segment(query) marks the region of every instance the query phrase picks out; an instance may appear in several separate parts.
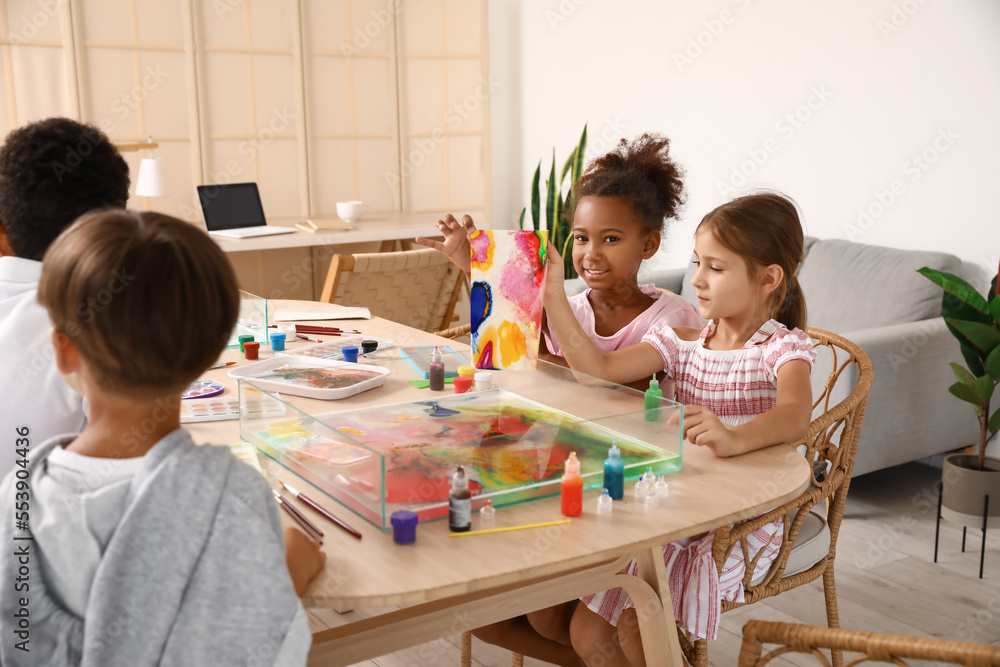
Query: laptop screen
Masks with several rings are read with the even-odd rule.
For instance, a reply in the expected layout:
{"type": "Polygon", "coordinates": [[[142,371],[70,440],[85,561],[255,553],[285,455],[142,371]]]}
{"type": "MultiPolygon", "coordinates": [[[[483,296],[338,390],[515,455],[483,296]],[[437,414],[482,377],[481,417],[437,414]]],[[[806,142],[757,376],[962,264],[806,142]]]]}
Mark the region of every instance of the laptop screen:
{"type": "Polygon", "coordinates": [[[208,232],[248,227],[265,226],[266,222],[256,183],[236,183],[232,184],[201,185],[197,187],[198,196],[208,232]]]}

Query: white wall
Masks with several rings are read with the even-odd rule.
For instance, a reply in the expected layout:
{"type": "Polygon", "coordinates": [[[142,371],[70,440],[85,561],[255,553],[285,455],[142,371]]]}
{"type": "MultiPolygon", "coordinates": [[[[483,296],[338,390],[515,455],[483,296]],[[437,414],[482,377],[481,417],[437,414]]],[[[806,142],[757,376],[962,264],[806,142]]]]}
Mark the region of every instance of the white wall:
{"type": "Polygon", "coordinates": [[[688,206],[654,263],[655,267],[682,266],[690,255],[694,227],[704,214],[736,193],[757,186],[776,187],[795,198],[803,210],[807,234],[903,248],[934,249],[952,253],[995,274],[1000,256],[1000,212],[996,207],[1000,148],[1000,3],[992,0],[849,0],[834,2],[803,2],[796,0],[560,0],[490,0],[491,75],[499,84],[492,98],[494,225],[510,226],[527,200],[528,182],[539,159],[556,152],[564,160],[585,122],[590,124],[592,158],[618,138],[655,130],[671,138],[674,155],[687,170],[688,206]]]}

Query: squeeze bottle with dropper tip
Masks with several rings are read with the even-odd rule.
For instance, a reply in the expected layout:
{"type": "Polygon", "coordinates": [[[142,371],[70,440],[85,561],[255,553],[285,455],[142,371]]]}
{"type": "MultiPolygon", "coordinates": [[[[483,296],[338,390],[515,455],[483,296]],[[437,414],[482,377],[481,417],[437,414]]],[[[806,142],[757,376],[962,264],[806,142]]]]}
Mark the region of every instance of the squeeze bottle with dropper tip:
{"type": "Polygon", "coordinates": [[[613,500],[622,500],[624,493],[624,463],[621,458],[620,451],[615,440],[609,451],[608,457],[604,462],[604,488],[607,489],[610,496],[613,500]]]}
{"type": "Polygon", "coordinates": [[[445,370],[439,346],[435,346],[432,353],[431,361],[429,365],[429,389],[433,391],[443,391],[444,387],[444,378],[445,370]]]}
{"type": "Polygon", "coordinates": [[[662,406],[661,400],[663,395],[655,376],[655,374],[650,381],[649,387],[645,393],[645,417],[647,421],[658,421],[659,417],[659,410],[662,406]]]}
{"type": "Polygon", "coordinates": [[[565,466],[565,472],[561,481],[561,511],[564,516],[571,517],[581,516],[582,510],[583,479],[580,473],[580,464],[575,452],[571,452],[565,466]]]}
{"type": "Polygon", "coordinates": [[[459,465],[456,472],[452,477],[452,486],[449,496],[449,527],[452,532],[464,532],[471,529],[471,492],[468,487],[468,480],[465,474],[463,466],[459,465]]]}

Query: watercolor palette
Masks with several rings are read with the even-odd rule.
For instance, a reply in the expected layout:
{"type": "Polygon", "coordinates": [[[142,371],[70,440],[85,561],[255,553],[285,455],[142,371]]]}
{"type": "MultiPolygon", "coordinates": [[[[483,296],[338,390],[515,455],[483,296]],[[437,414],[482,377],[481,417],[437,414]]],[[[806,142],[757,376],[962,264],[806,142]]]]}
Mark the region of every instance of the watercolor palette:
{"type": "MultiPolygon", "coordinates": [[[[411,346],[401,348],[402,355],[410,364],[421,378],[429,380],[429,368],[434,346],[411,346]]],[[[457,370],[460,365],[472,365],[470,361],[449,345],[439,346],[445,368],[445,377],[457,377],[457,370]]]]}
{"type": "Polygon", "coordinates": [[[181,400],[190,399],[203,399],[219,395],[224,392],[224,386],[220,383],[207,380],[196,380],[181,394],[181,400]]]}
{"type": "MultiPolygon", "coordinates": [[[[239,399],[233,398],[217,398],[192,400],[182,403],[180,411],[180,423],[198,423],[212,421],[234,420],[240,418],[241,412],[239,399]]],[[[245,399],[245,408],[247,412],[260,417],[280,417],[286,415],[286,409],[283,403],[266,395],[245,399]]]]}
{"type": "MultiPolygon", "coordinates": [[[[388,529],[388,518],[394,510],[405,509],[417,512],[422,521],[447,516],[450,478],[459,464],[465,466],[477,508],[489,497],[495,507],[558,494],[564,465],[571,451],[579,457],[585,488],[596,488],[603,484],[603,462],[613,440],[621,448],[627,479],[637,479],[649,466],[658,474],[681,469],[680,437],[676,426],[668,426],[668,416],[678,405],[665,400],[663,419],[649,421],[644,413],[609,414],[603,419],[587,420],[502,388],[459,395],[445,393],[433,399],[310,416],[300,409],[289,410],[289,418],[277,420],[241,419],[241,435],[267,456],[303,478],[378,527],[388,529]]],[[[641,407],[641,393],[635,393],[634,401],[641,407]]],[[[579,394],[580,384],[571,389],[579,394]]],[[[501,378],[516,371],[504,371],[501,378]]]]}
{"type": "Polygon", "coordinates": [[[264,390],[280,391],[289,394],[326,400],[341,399],[382,385],[391,371],[381,367],[316,358],[277,355],[269,359],[233,369],[229,372],[230,376],[239,379],[253,379],[255,386],[264,390]]]}
{"type": "MultiPolygon", "coordinates": [[[[378,344],[378,350],[392,347],[393,341],[389,339],[374,338],[362,335],[349,335],[351,336],[333,337],[328,341],[318,344],[281,351],[275,354],[287,356],[297,356],[313,358],[341,360],[343,356],[341,352],[342,348],[348,346],[356,346],[359,350],[359,360],[362,340],[375,340],[378,344]]],[[[323,338],[323,334],[310,334],[311,337],[323,338]]]]}

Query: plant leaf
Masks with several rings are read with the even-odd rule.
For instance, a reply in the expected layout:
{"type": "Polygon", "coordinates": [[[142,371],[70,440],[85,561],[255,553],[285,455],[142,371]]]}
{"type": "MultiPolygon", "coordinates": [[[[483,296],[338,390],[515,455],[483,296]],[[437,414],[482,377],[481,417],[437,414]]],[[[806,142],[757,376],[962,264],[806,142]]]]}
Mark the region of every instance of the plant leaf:
{"type": "Polygon", "coordinates": [[[992,318],[996,321],[1000,321],[1000,295],[993,298],[989,305],[990,314],[992,318]]]}
{"type": "Polygon", "coordinates": [[[569,156],[563,166],[559,182],[561,186],[565,179],[567,175],[574,166],[576,159],[576,147],[573,151],[569,156]]]}
{"type": "Polygon", "coordinates": [[[995,388],[995,384],[992,378],[988,374],[976,379],[973,388],[981,400],[979,405],[987,408],[995,388]]]}
{"type": "Polygon", "coordinates": [[[555,215],[557,182],[556,179],[556,163],[555,152],[553,148],[552,161],[552,165],[547,183],[546,202],[546,214],[547,228],[550,232],[555,229],[557,224],[555,215]]]}
{"type": "Polygon", "coordinates": [[[986,300],[966,281],[958,276],[926,267],[923,267],[917,271],[926,277],[950,294],[988,317],[986,300]]]}
{"type": "Polygon", "coordinates": [[[540,160],[533,176],[531,190],[531,212],[534,230],[538,232],[540,224],[540,192],[539,188],[540,170],[540,160]]]}
{"type": "Polygon", "coordinates": [[[978,322],[950,319],[945,320],[963,336],[970,343],[978,349],[983,358],[998,345],[1000,345],[1000,331],[992,326],[978,322]]]}
{"type": "Polygon", "coordinates": [[[967,369],[956,363],[949,363],[955,375],[959,381],[966,385],[971,386],[973,385],[976,379],[967,369]]]}
{"type": "Polygon", "coordinates": [[[967,402],[971,403],[981,410],[980,398],[976,391],[972,387],[959,382],[949,386],[949,392],[960,399],[967,402]]]}
{"type": "Polygon", "coordinates": [[[1000,381],[1000,346],[996,346],[988,355],[984,363],[984,368],[988,375],[990,377],[995,381],[1000,381]]]}
{"type": "Polygon", "coordinates": [[[523,207],[520,213],[519,220],[519,229],[523,230],[524,228],[525,217],[526,211],[526,207],[523,207]]]}
{"type": "Polygon", "coordinates": [[[568,233],[560,253],[564,262],[564,270],[567,278],[574,278],[578,277],[572,259],[572,247],[573,235],[568,233]]]}
{"type": "Polygon", "coordinates": [[[585,124],[577,147],[575,152],[576,158],[573,168],[573,173],[572,175],[574,184],[579,179],[583,172],[585,155],[587,143],[587,125],[585,124]]]}
{"type": "Polygon", "coordinates": [[[992,434],[999,430],[1000,430],[1000,408],[998,408],[993,414],[990,418],[987,427],[988,431],[992,434]]]}

